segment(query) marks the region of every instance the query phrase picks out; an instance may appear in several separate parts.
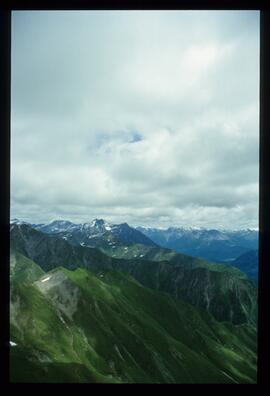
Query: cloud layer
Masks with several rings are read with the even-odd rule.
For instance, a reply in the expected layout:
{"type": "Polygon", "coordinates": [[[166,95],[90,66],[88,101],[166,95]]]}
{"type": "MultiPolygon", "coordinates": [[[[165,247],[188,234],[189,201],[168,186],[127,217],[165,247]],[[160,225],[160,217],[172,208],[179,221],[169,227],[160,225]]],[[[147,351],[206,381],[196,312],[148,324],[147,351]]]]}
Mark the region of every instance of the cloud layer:
{"type": "Polygon", "coordinates": [[[209,12],[157,11],[35,12],[13,12],[12,49],[12,217],[39,222],[61,217],[77,221],[88,221],[95,217],[103,217],[112,222],[126,221],[133,225],[165,226],[174,225],[238,228],[258,226],[259,80],[259,13],[251,11],[209,12]]]}

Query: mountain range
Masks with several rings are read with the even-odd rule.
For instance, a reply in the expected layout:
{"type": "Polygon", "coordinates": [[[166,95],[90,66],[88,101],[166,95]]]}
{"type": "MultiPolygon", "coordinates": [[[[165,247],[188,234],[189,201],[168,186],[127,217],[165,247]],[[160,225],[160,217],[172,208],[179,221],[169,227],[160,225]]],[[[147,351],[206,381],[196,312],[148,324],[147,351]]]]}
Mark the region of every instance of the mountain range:
{"type": "Polygon", "coordinates": [[[125,382],[170,383],[256,383],[256,355],[257,287],[243,272],[233,266],[213,263],[203,259],[192,257],[158,245],[138,229],[131,228],[125,223],[112,226],[99,218],[90,223],[78,224],[62,220],[44,224],[30,224],[16,220],[12,222],[10,229],[11,243],[11,382],[81,382],[104,382],[121,383],[125,382]]]}
{"type": "Polygon", "coordinates": [[[74,243],[89,244],[93,243],[96,247],[95,241],[99,240],[99,244],[103,241],[103,243],[110,242],[110,239],[115,239],[118,243],[122,242],[127,243],[139,243],[151,246],[157,246],[154,242],[142,233],[134,228],[130,227],[127,223],[117,224],[110,224],[101,219],[94,219],[91,223],[75,224],[68,221],[55,220],[48,224],[43,224],[33,225],[34,228],[40,231],[50,234],[57,234],[74,243]]]}
{"type": "Polygon", "coordinates": [[[257,291],[244,274],[235,268],[219,264],[215,264],[168,250],[136,244],[124,246],[110,245],[111,254],[118,251],[135,251],[137,257],[131,254],[128,258],[118,258],[102,251],[95,247],[84,246],[72,244],[63,238],[62,234],[49,235],[37,230],[26,224],[19,225],[13,224],[11,228],[11,245],[14,249],[35,262],[45,271],[61,266],[73,270],[80,267],[96,272],[107,269],[121,270],[130,274],[145,286],[170,293],[176,298],[182,298],[191,303],[210,312],[219,320],[228,320],[236,324],[248,321],[256,322],[257,314],[257,291]]]}
{"type": "Polygon", "coordinates": [[[238,230],[223,230],[199,228],[193,228],[171,227],[167,229],[161,229],[141,227],[136,228],[159,245],[165,247],[196,257],[202,257],[208,260],[216,262],[228,262],[232,261],[249,250],[258,249],[258,231],[250,229],[238,230]]]}
{"type": "MultiPolygon", "coordinates": [[[[119,246],[126,246],[136,243],[145,246],[166,248],[187,255],[204,259],[213,262],[231,265],[246,273],[251,280],[258,281],[258,244],[258,231],[250,229],[234,230],[222,230],[198,228],[171,227],[167,229],[162,229],[142,227],[130,227],[127,223],[119,224],[111,224],[101,219],[96,219],[89,223],[77,224],[64,220],[54,220],[46,224],[30,224],[36,229],[45,233],[57,235],[75,245],[96,247],[108,254],[119,257],[119,246]]],[[[11,223],[16,224],[29,224],[16,219],[11,223]]],[[[127,258],[131,251],[127,250],[124,252],[127,258]]],[[[136,255],[133,248],[133,252],[138,258],[140,254],[136,255]]]]}

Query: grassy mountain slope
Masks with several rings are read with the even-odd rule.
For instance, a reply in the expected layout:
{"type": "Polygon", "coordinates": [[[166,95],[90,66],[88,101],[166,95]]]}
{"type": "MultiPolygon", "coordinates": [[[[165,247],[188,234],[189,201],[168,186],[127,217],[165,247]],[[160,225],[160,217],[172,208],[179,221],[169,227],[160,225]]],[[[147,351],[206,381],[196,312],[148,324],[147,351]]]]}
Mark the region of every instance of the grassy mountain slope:
{"type": "Polygon", "coordinates": [[[20,282],[32,282],[36,280],[45,273],[38,265],[31,260],[26,257],[18,252],[14,250],[11,250],[10,261],[10,277],[14,280],[16,280],[20,282]]]}
{"type": "Polygon", "coordinates": [[[161,249],[148,251],[148,257],[152,256],[150,261],[143,258],[125,259],[119,259],[107,256],[98,249],[72,245],[62,239],[39,232],[26,225],[17,226],[13,225],[11,231],[11,243],[14,248],[34,261],[45,271],[61,266],[72,270],[81,267],[85,268],[97,273],[104,270],[113,269],[129,273],[136,279],[145,286],[170,293],[176,298],[180,298],[212,313],[216,319],[230,321],[236,324],[248,322],[255,323],[257,318],[257,290],[244,274],[232,267],[212,264],[192,257],[179,254],[173,254],[168,250],[167,260],[162,260],[161,249]],[[156,260],[159,256],[159,261],[153,261],[154,257],[156,260]]]}
{"type": "Polygon", "coordinates": [[[229,272],[236,275],[239,279],[240,278],[246,279],[246,274],[239,269],[235,267],[231,267],[225,264],[217,263],[208,261],[204,259],[192,257],[184,254],[180,254],[173,250],[165,248],[159,247],[152,247],[140,244],[134,244],[127,246],[120,245],[113,247],[100,248],[101,251],[107,255],[114,258],[129,259],[143,260],[152,261],[168,261],[175,265],[185,262],[190,268],[205,268],[219,272],[229,272]]]}
{"type": "MultiPolygon", "coordinates": [[[[56,268],[33,281],[25,274],[23,282],[18,280],[15,273],[11,276],[11,340],[18,345],[11,347],[11,381],[17,382],[99,382],[120,383],[124,382],[169,383],[250,383],[256,382],[256,329],[248,324],[238,326],[218,322],[208,313],[180,300],[176,301],[168,295],[144,287],[128,275],[115,271],[105,270],[96,275],[82,268],[71,271],[64,268],[56,268]]],[[[20,256],[21,268],[25,266],[25,272],[29,271],[27,260],[20,256]]]]}

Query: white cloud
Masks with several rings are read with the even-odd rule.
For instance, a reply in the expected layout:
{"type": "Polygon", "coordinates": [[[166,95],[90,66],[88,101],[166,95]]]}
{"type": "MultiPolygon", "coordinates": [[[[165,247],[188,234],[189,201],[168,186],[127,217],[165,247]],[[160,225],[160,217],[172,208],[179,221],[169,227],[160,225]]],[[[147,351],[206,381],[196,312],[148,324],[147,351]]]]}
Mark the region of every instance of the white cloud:
{"type": "Polygon", "coordinates": [[[79,221],[99,217],[114,221],[126,221],[134,225],[194,225],[238,227],[257,226],[258,221],[259,67],[259,12],[108,12],[13,12],[12,66],[12,216],[34,221],[43,221],[60,216],[79,221]]]}

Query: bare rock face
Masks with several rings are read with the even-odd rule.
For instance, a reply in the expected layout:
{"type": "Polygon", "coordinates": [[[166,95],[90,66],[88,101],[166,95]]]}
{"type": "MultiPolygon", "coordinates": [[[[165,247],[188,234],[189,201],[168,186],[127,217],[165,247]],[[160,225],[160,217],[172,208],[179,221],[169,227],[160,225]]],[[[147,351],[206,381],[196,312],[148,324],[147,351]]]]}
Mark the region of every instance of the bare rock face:
{"type": "Polygon", "coordinates": [[[80,296],[80,292],[79,288],[75,286],[63,272],[59,270],[49,275],[45,275],[33,284],[45,295],[49,297],[53,304],[71,320],[74,313],[76,312],[80,296]]]}

